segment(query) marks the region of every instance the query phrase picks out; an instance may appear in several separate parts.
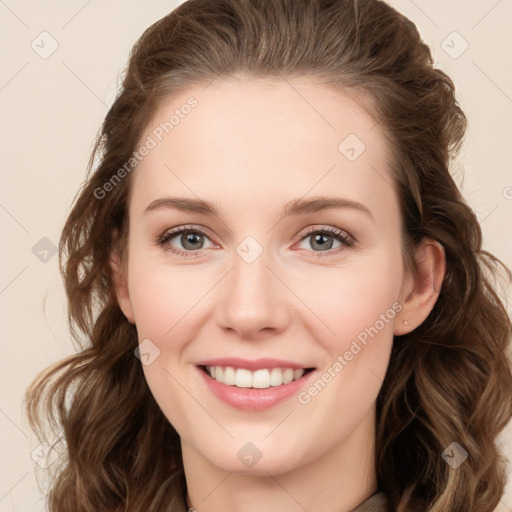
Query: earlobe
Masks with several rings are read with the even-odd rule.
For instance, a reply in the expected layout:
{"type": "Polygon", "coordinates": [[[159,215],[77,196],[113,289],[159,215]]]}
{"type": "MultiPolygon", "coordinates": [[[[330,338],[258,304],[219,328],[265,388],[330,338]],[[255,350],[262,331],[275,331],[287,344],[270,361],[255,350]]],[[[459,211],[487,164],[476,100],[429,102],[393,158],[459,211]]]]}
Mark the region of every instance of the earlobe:
{"type": "Polygon", "coordinates": [[[118,253],[114,251],[110,256],[110,263],[112,270],[114,281],[115,294],[120,308],[130,323],[134,324],[134,317],[127,284],[127,280],[125,274],[125,270],[122,264],[121,259],[118,253]]]}
{"type": "Polygon", "coordinates": [[[426,237],[417,250],[415,256],[417,264],[417,272],[406,279],[402,288],[401,299],[402,309],[394,327],[394,335],[401,335],[412,331],[426,319],[433,308],[439,295],[446,270],[446,260],[444,248],[438,241],[426,237]]]}

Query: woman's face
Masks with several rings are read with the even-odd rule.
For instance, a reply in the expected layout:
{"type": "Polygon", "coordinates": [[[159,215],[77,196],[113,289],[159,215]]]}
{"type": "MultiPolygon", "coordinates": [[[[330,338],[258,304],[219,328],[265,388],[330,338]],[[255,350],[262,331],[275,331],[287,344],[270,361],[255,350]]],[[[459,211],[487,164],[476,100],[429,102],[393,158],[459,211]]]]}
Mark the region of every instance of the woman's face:
{"type": "Polygon", "coordinates": [[[239,79],[189,89],[161,106],[140,139],[147,149],[134,174],[129,213],[127,296],[119,299],[126,316],[136,324],[147,383],[159,406],[181,437],[184,452],[206,463],[231,471],[280,474],[328,455],[369,447],[374,435],[375,402],[387,369],[394,333],[399,334],[406,276],[402,265],[399,203],[389,169],[390,154],[380,125],[350,98],[309,82],[239,79]]]}

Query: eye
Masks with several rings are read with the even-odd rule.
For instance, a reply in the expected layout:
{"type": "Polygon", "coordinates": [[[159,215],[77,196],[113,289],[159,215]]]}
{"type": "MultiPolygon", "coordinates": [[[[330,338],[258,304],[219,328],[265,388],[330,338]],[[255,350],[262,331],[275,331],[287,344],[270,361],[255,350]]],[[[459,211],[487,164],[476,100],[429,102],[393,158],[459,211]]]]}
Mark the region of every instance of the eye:
{"type": "Polygon", "coordinates": [[[320,229],[316,228],[311,228],[301,240],[300,243],[310,238],[309,246],[316,253],[314,257],[323,257],[325,252],[327,256],[339,253],[347,247],[351,247],[355,244],[355,240],[350,235],[338,229],[329,227],[320,229]],[[333,249],[333,239],[339,242],[339,246],[333,249]]]}
{"type": "MultiPolygon", "coordinates": [[[[213,245],[206,233],[201,229],[188,226],[183,226],[170,231],[166,232],[158,239],[157,244],[161,246],[167,251],[185,258],[190,257],[197,256],[200,251],[205,248],[204,243],[206,239],[213,245]],[[175,247],[176,242],[181,247],[175,247]]],[[[327,256],[331,256],[338,253],[346,248],[355,245],[355,240],[348,234],[336,228],[328,227],[320,228],[311,228],[301,239],[299,243],[311,238],[309,245],[316,257],[327,256]],[[333,240],[340,242],[339,246],[333,249],[333,240]]]]}
{"type": "Polygon", "coordinates": [[[188,226],[183,226],[170,232],[167,232],[156,242],[160,245],[167,251],[185,257],[195,256],[200,250],[205,248],[204,243],[205,239],[209,240],[205,232],[199,229],[188,226]],[[177,239],[177,243],[181,245],[181,248],[177,248],[170,242],[175,239],[177,239]]]}

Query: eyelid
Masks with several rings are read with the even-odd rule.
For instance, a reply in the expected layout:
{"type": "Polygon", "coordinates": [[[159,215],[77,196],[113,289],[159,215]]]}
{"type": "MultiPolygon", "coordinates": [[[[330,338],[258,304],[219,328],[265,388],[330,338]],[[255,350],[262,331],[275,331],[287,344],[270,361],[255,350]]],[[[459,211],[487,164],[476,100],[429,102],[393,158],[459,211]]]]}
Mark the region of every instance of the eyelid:
{"type": "Polygon", "coordinates": [[[173,237],[185,231],[197,232],[208,236],[208,238],[216,238],[212,231],[208,228],[204,226],[200,225],[182,225],[172,228],[167,228],[158,238],[158,242],[166,238],[173,237]]]}
{"type": "Polygon", "coordinates": [[[334,226],[318,225],[312,225],[314,226],[309,226],[305,232],[301,232],[299,240],[293,245],[297,245],[310,236],[315,233],[320,233],[327,234],[341,243],[341,246],[337,248],[324,251],[320,251],[306,250],[316,257],[323,257],[336,256],[343,251],[349,248],[355,248],[357,241],[350,233],[334,226]]]}
{"type": "MultiPolygon", "coordinates": [[[[335,249],[331,249],[324,251],[320,251],[306,250],[319,257],[323,257],[334,256],[343,250],[351,247],[355,245],[357,241],[350,233],[334,226],[323,225],[322,224],[309,226],[300,232],[299,239],[293,244],[294,246],[301,242],[313,233],[326,233],[341,242],[342,246],[335,249]]],[[[156,245],[161,245],[167,251],[187,257],[194,256],[205,249],[190,250],[188,251],[172,247],[164,247],[168,241],[184,232],[196,232],[204,236],[209,239],[211,243],[218,246],[219,244],[214,241],[216,237],[210,229],[201,225],[183,225],[165,230],[162,235],[158,237],[156,245]]]]}
{"type": "MultiPolygon", "coordinates": [[[[192,225],[182,225],[166,229],[158,239],[162,239],[167,237],[172,234],[175,235],[187,230],[194,231],[207,235],[211,238],[216,238],[212,230],[211,230],[205,226],[198,224],[192,225]]],[[[348,238],[355,242],[356,240],[350,233],[343,229],[333,226],[318,224],[307,226],[304,232],[300,231],[302,234],[297,241],[301,241],[306,236],[312,233],[320,231],[344,234],[348,238]]]]}
{"type": "Polygon", "coordinates": [[[312,233],[320,232],[329,233],[334,235],[343,236],[348,239],[355,243],[356,239],[347,231],[337,227],[326,225],[318,224],[307,227],[305,232],[301,232],[301,236],[299,240],[300,242],[304,238],[312,233]]]}

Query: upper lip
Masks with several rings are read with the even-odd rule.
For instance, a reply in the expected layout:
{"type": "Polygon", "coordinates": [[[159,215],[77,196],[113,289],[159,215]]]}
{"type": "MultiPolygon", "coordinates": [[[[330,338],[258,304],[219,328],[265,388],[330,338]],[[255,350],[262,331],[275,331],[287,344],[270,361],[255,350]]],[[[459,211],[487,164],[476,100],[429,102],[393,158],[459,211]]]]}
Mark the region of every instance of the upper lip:
{"type": "Polygon", "coordinates": [[[303,364],[291,361],[271,358],[261,358],[253,360],[229,357],[227,358],[216,358],[204,360],[196,363],[199,366],[230,366],[236,368],[241,368],[251,370],[278,368],[283,368],[302,369],[311,368],[311,367],[303,364]]]}

